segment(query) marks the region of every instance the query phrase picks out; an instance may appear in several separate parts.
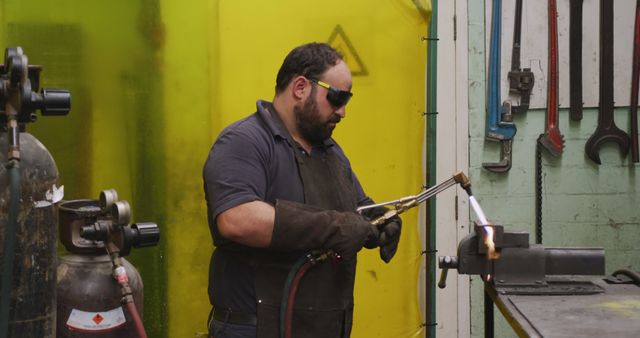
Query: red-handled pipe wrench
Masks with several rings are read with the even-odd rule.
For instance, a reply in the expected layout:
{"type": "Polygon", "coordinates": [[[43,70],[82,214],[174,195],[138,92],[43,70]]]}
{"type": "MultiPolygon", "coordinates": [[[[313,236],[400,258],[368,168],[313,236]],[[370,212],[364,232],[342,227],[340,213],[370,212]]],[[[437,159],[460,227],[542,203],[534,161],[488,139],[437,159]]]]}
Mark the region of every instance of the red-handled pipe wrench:
{"type": "Polygon", "coordinates": [[[548,37],[548,50],[549,54],[548,61],[548,92],[547,103],[546,126],[545,133],[538,140],[542,146],[555,156],[559,156],[563,152],[564,144],[564,138],[561,134],[558,125],[559,120],[558,109],[559,104],[558,99],[558,42],[557,19],[557,13],[556,0],[549,0],[548,5],[548,12],[549,28],[548,37]]]}

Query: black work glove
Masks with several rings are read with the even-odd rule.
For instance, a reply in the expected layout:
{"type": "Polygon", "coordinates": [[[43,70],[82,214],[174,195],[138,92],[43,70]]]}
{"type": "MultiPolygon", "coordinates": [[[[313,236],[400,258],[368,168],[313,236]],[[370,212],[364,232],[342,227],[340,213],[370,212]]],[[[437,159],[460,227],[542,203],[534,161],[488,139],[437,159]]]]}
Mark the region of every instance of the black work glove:
{"type": "MultiPolygon", "coordinates": [[[[401,233],[402,221],[399,216],[395,215],[389,219],[379,227],[380,235],[378,240],[378,244],[380,247],[380,257],[384,262],[389,263],[396,253],[401,233]]],[[[373,220],[385,214],[390,209],[383,207],[378,207],[366,210],[362,213],[370,220],[373,220]]]]}
{"type": "Polygon", "coordinates": [[[380,258],[388,264],[394,256],[397,250],[400,238],[401,233],[402,221],[399,216],[394,216],[387,221],[384,225],[380,233],[379,241],[380,249],[380,258]]]}
{"type": "Polygon", "coordinates": [[[300,251],[304,250],[329,249],[346,258],[353,256],[366,244],[367,248],[377,246],[380,235],[377,228],[355,212],[340,212],[332,210],[326,210],[303,204],[284,200],[277,200],[275,207],[275,217],[273,234],[270,248],[281,251],[300,251]]]}

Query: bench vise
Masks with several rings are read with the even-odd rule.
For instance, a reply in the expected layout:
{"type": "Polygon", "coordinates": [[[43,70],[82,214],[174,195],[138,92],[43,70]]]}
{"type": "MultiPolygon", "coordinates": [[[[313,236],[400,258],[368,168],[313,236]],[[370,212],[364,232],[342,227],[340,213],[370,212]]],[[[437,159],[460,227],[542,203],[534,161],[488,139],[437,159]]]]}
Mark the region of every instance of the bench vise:
{"type": "MultiPolygon", "coordinates": [[[[487,259],[487,248],[484,241],[486,234],[484,227],[476,225],[473,232],[460,241],[457,251],[457,256],[439,256],[439,266],[442,270],[441,278],[438,287],[445,288],[448,269],[455,268],[460,274],[481,275],[486,282],[492,283],[497,288],[503,288],[507,293],[536,294],[540,293],[557,294],[573,293],[567,290],[567,284],[563,287],[549,281],[547,275],[605,275],[605,269],[604,248],[546,248],[539,244],[529,244],[529,236],[527,232],[504,231],[504,227],[500,225],[490,225],[494,230],[494,239],[496,250],[499,254],[499,259],[487,259]]],[[[574,284],[570,289],[576,292],[574,284]]],[[[582,286],[582,291],[589,293],[582,286]]],[[[581,290],[576,291],[581,294],[581,290]]]]}

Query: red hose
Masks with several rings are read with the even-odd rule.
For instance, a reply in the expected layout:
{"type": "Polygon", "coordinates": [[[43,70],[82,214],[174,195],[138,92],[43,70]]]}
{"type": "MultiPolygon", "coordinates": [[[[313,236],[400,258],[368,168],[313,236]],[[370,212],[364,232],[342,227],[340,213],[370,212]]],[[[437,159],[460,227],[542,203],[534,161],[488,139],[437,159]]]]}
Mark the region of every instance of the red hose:
{"type": "Polygon", "coordinates": [[[292,338],[292,321],[294,304],[298,286],[302,278],[305,274],[307,270],[311,267],[311,262],[307,261],[298,271],[295,276],[290,288],[285,317],[285,327],[284,338],[292,338]]]}
{"type": "Polygon", "coordinates": [[[127,302],[126,305],[128,311],[132,318],[139,338],[147,338],[146,332],[141,319],[134,302],[127,302]]]}
{"type": "Polygon", "coordinates": [[[121,258],[119,255],[119,251],[115,250],[110,250],[110,245],[114,244],[111,242],[107,242],[106,248],[111,258],[113,266],[113,276],[116,281],[120,285],[123,296],[121,302],[124,303],[133,321],[137,334],[138,338],[147,338],[147,335],[145,331],[144,326],[134,302],[131,288],[129,284],[129,280],[121,258]]]}

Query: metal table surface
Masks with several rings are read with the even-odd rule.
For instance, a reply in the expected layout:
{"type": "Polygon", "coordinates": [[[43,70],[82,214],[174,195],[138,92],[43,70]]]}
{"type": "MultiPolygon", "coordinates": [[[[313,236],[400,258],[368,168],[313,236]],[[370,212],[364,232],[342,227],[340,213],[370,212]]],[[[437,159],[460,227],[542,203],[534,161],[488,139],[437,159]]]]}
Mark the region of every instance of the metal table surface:
{"type": "MultiPolygon", "coordinates": [[[[584,295],[524,295],[506,294],[500,288],[485,282],[485,292],[499,309],[505,318],[520,337],[626,337],[640,337],[640,287],[633,284],[608,284],[603,280],[604,276],[586,278],[603,289],[603,293],[584,295]]],[[[493,318],[491,305],[490,322],[492,327],[493,318]]],[[[493,335],[493,327],[485,329],[493,335]]]]}

